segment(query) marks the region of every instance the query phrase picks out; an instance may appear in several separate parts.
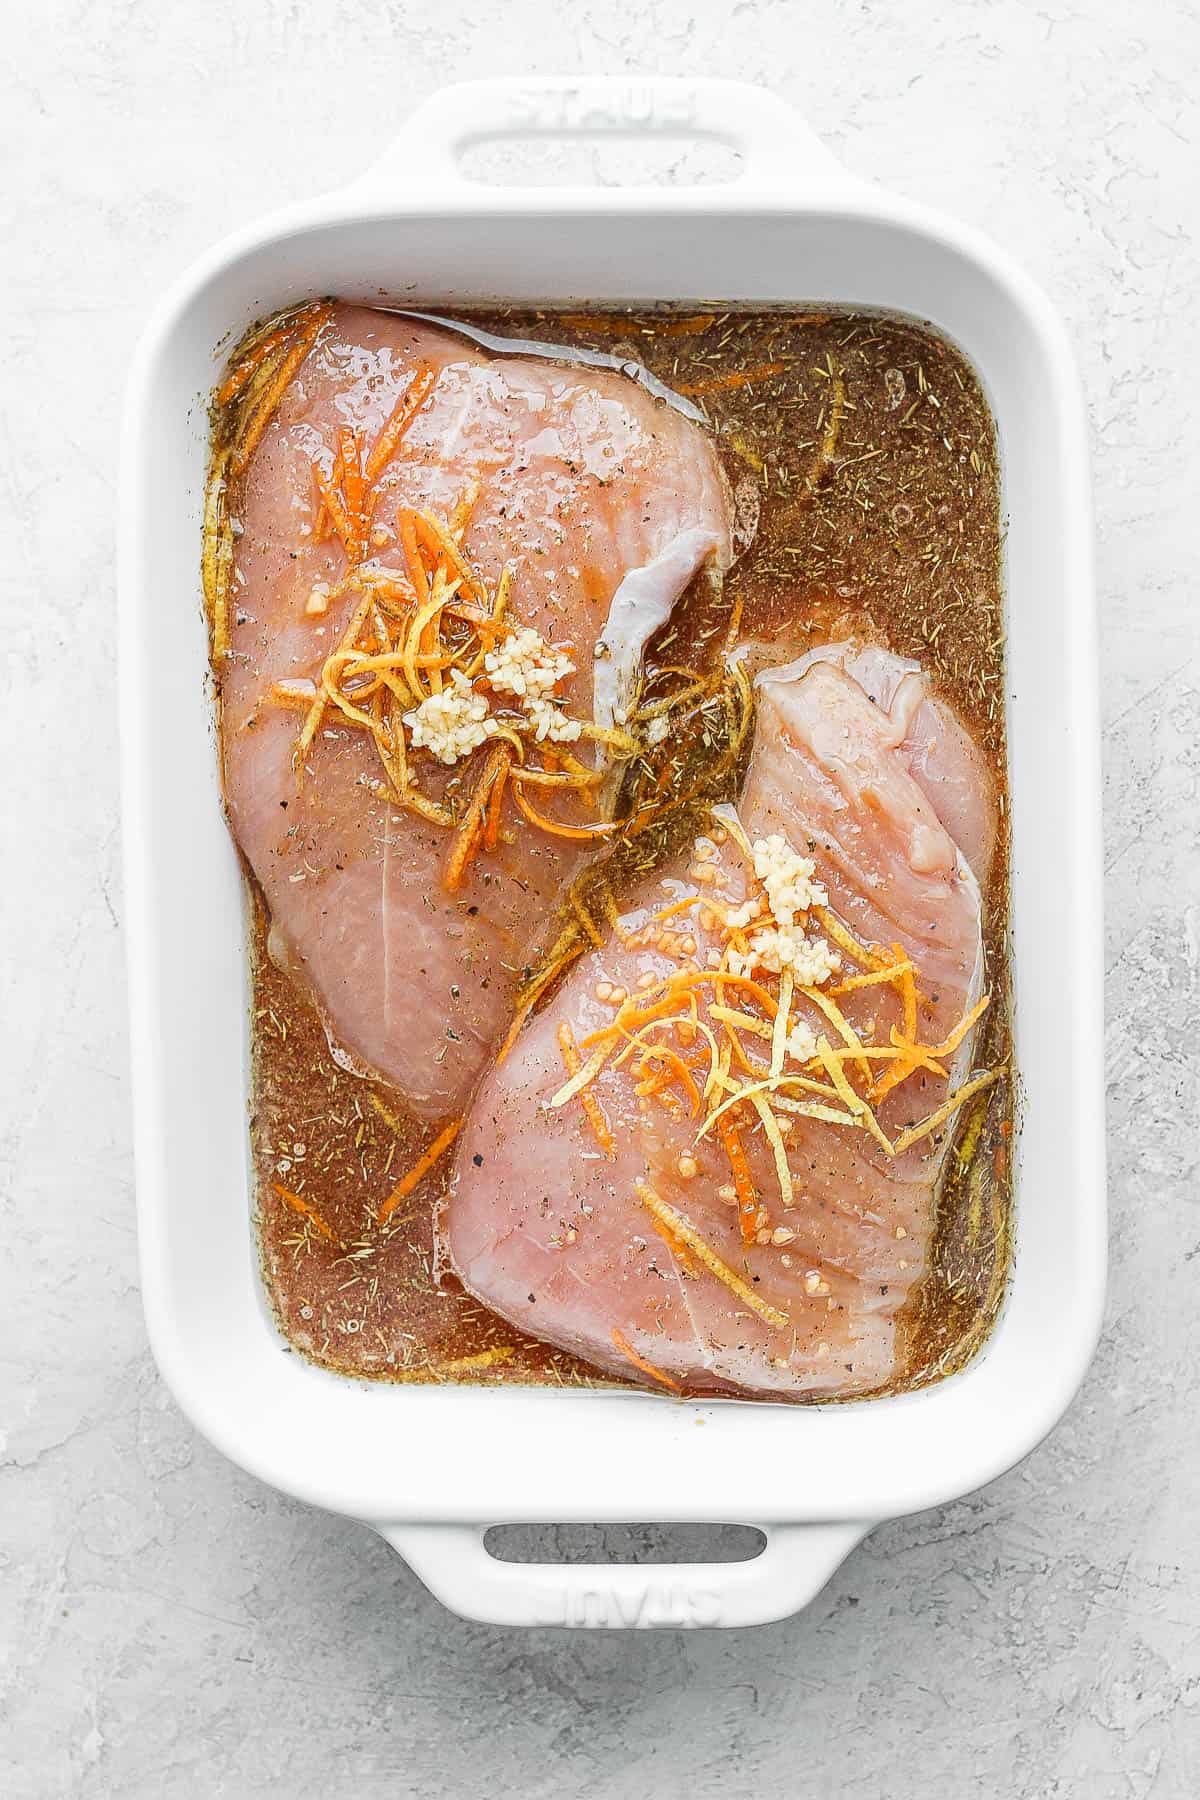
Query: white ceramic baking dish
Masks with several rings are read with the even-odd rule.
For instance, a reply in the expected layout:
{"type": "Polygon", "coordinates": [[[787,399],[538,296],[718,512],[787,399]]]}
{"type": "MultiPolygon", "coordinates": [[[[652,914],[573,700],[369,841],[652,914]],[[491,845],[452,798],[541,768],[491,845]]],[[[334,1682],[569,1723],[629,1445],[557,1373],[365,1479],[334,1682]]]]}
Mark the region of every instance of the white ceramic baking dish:
{"type": "Polygon", "coordinates": [[[231,1458],[281,1491],[375,1525],[447,1604],[467,1616],[505,1624],[740,1625],[781,1617],[804,1605],[875,1522],[959,1497],[1012,1466],[1056,1423],[1080,1381],[1098,1332],[1105,1267],[1101,1061],[1098,733],[1085,424],[1068,342],[1047,302],[1005,256],[971,232],[848,176],[786,106],[768,93],[729,82],[565,79],[469,84],[433,96],[364,179],[240,233],[201,260],[157,307],[135,360],[125,423],[120,550],[124,833],[142,1279],[150,1338],[163,1376],[191,1421],[231,1458]],[[965,350],[982,376],[1000,434],[1006,511],[1016,1041],[1022,1091],[1015,1259],[1007,1305],[985,1351],[963,1372],[917,1395],[823,1408],[677,1401],[644,1393],[388,1386],[332,1377],[285,1349],[268,1318],[257,1275],[247,1130],[247,985],[242,885],[221,809],[198,577],[207,398],[226,346],[256,316],[325,293],[439,308],[476,300],[842,302],[927,318],[965,350]],[[466,180],[458,157],[477,140],[546,132],[709,136],[741,154],[741,177],[728,185],[653,189],[497,189],[466,180]],[[768,1541],[755,1561],[666,1567],[521,1565],[494,1560],[482,1540],[489,1523],[517,1521],[737,1521],[761,1525],[768,1541]]]}

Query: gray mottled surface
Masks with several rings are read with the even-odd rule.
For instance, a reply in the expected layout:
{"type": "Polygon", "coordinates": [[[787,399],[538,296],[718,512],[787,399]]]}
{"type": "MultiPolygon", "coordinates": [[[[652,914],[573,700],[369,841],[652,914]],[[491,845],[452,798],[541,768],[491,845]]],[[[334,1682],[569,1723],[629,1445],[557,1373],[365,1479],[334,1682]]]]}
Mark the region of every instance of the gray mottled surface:
{"type": "Polygon", "coordinates": [[[27,10],[8,1],[0,115],[3,674],[0,678],[0,1055],[0,1792],[17,1797],[395,1796],[836,1795],[916,1799],[1186,1796],[1200,1791],[1197,1357],[1198,846],[1197,562],[1200,473],[1197,240],[1200,20],[1192,0],[811,1],[575,0],[575,4],[256,0],[60,0],[27,10]],[[165,1396],[147,1355],[137,1297],[117,866],[112,553],[116,413],[124,368],[149,295],[228,224],[357,169],[421,92],[446,78],[529,68],[728,73],[768,80],[800,105],[849,165],[982,224],[1020,253],[1070,317],[1089,388],[1099,512],[1106,769],[1108,1038],[1114,1270],[1105,1339],[1083,1395],[1058,1433],[1021,1468],[970,1501],[875,1532],[805,1617],[749,1634],[520,1635],[462,1625],[441,1611],[371,1532],[279,1500],[198,1443],[165,1396]]]}

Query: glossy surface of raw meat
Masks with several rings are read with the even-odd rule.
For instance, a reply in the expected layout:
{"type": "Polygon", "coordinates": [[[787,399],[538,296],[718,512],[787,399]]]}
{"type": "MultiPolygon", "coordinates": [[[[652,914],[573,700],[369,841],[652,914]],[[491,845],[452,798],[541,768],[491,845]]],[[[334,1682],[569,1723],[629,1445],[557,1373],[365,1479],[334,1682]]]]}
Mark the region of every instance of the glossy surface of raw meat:
{"type": "MultiPolygon", "coordinates": [[[[793,1205],[784,1207],[769,1144],[747,1105],[741,1130],[749,1169],[768,1218],[747,1248],[732,1198],[731,1165],[720,1134],[638,1086],[635,1061],[609,1061],[589,1089],[610,1126],[614,1152],[606,1154],[578,1099],[551,1110],[546,1104],[564,1077],[557,1033],[565,1020],[579,1046],[611,1024],[617,999],[690,967],[705,971],[723,946],[710,907],[735,908],[759,889],[735,838],[718,825],[680,864],[651,876],[629,901],[618,935],[582,961],[481,1088],[462,1141],[443,1228],[449,1256],[468,1289],[521,1327],[624,1375],[632,1373],[628,1350],[688,1390],[735,1389],[784,1396],[845,1397],[885,1388],[898,1374],[903,1348],[896,1320],[927,1267],[937,1188],[953,1125],[892,1158],[862,1129],[783,1114],[793,1205]],[[754,1298],[745,1302],[662,1230],[637,1193],[639,1181],[687,1221],[754,1298]],[[692,897],[698,903],[661,922],[653,915],[692,897]]],[[[983,961],[979,882],[942,818],[960,828],[974,858],[985,865],[995,834],[993,795],[971,740],[908,664],[876,649],[837,644],[758,678],[759,711],[752,768],[736,814],[751,841],[778,834],[814,862],[833,912],[864,944],[899,948],[918,968],[918,1033],[926,1044],[944,1039],[979,995],[983,961]]],[[[969,1035],[943,1078],[918,1072],[877,1104],[877,1118],[890,1139],[935,1110],[969,1065],[969,1035]]],[[[894,988],[882,984],[848,992],[838,1003],[862,1039],[885,1043],[902,1007],[894,988]]],[[[798,1008],[816,1032],[831,1029],[815,1006],[798,1008]]],[[[756,1067],[764,1074],[768,1046],[755,1042],[756,1067]]]]}
{"type": "MultiPolygon", "coordinates": [[[[664,558],[668,581],[683,586],[706,557],[723,568],[731,556],[725,484],[710,443],[690,419],[622,373],[523,356],[491,356],[460,335],[404,316],[339,305],[261,439],[238,500],[231,648],[222,676],[224,770],[230,822],[268,903],[273,955],[311,988],[338,1053],[395,1084],[418,1113],[433,1117],[459,1110],[506,1024],[521,972],[537,953],[555,897],[590,852],[524,827],[511,808],[496,852],[475,862],[457,893],[442,891],[447,831],[389,806],[364,784],[378,764],[363,737],[330,713],[312,746],[300,784],[293,765],[298,715],[263,701],[273,683],[315,680],[359,599],[352,589],[315,617],[306,607],[316,583],[336,585],[346,566],[336,537],[313,541],[314,463],[328,476],[338,427],[353,426],[371,443],[418,369],[437,371],[436,387],[379,483],[371,551],[378,565],[401,567],[395,527],[398,506],[427,507],[446,517],[472,478],[481,483],[464,548],[488,583],[514,564],[510,615],[556,643],[570,643],[577,671],[561,689],[573,713],[591,716],[593,651],[625,575],[664,558]]],[[[656,619],[676,595],[653,582],[634,588],[622,641],[636,661],[639,612],[656,619]]],[[[416,752],[423,783],[436,795],[455,776],[416,752]]]]}

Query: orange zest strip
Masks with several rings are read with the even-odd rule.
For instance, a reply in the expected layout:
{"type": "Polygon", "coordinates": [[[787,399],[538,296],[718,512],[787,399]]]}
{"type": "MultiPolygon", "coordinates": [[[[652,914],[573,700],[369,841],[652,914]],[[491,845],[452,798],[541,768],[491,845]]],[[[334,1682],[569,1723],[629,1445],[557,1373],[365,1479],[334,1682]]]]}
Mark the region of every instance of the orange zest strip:
{"type": "Polygon", "coordinates": [[[653,920],[661,922],[701,904],[703,896],[697,894],[677,901],[657,911],[651,915],[653,920]]]}
{"type": "Polygon", "coordinates": [[[591,1034],[583,1042],[584,1047],[601,1041],[604,1037],[618,1035],[624,1030],[636,1031],[642,1026],[673,1011],[685,991],[708,984],[736,986],[752,993],[764,1006],[772,1020],[777,1012],[776,1002],[764,987],[752,978],[736,976],[722,971],[696,971],[679,970],[664,979],[658,987],[632,997],[623,1004],[611,1024],[591,1034]],[[662,999],[652,998],[666,990],[667,997],[662,999]]]}
{"type": "Polygon", "coordinates": [[[428,599],[430,590],[429,575],[421,555],[413,522],[415,515],[403,508],[399,514],[399,529],[402,549],[408,575],[418,602],[423,605],[428,599]]]}
{"type": "Polygon", "coordinates": [[[948,1078],[948,1072],[943,1063],[936,1059],[928,1047],[905,1039],[893,1025],[891,1032],[892,1043],[901,1052],[901,1056],[910,1058],[915,1068],[925,1069],[931,1073],[944,1079],[948,1078]]]}
{"type": "Polygon", "coordinates": [[[362,466],[362,441],[359,433],[343,426],[339,432],[339,454],[342,470],[342,489],[345,499],[346,512],[353,527],[352,549],[350,553],[352,562],[362,560],[365,553],[367,531],[364,511],[366,487],[362,466]]]}
{"type": "Polygon", "coordinates": [[[830,996],[839,996],[845,993],[876,985],[893,983],[908,970],[912,971],[913,965],[906,960],[904,964],[887,966],[871,972],[850,977],[827,989],[830,996]]]}
{"type": "Polygon", "coordinates": [[[626,1001],[619,1010],[613,1022],[596,1030],[583,1039],[581,1047],[586,1048],[616,1038],[626,1031],[632,1031],[674,1013],[678,1004],[677,999],[671,998],[639,1010],[635,1005],[630,1011],[631,1002],[626,1001]]]}
{"type": "Polygon", "coordinates": [[[669,1067],[663,1067],[656,1073],[637,1081],[634,1091],[637,1096],[644,1097],[656,1096],[669,1086],[673,1078],[673,1074],[669,1067]]]}
{"type": "Polygon", "coordinates": [[[234,366],[217,392],[216,399],[218,405],[225,405],[245,388],[251,376],[278,350],[294,341],[297,328],[324,309],[321,301],[313,301],[299,308],[285,323],[258,340],[234,366]]]}
{"type": "Polygon", "coordinates": [[[344,506],[337,488],[332,481],[325,478],[314,463],[313,472],[321,501],[321,511],[318,515],[318,522],[323,526],[324,514],[328,514],[346,553],[348,560],[353,561],[355,557],[356,534],[354,522],[344,506]]]}
{"type": "Polygon", "coordinates": [[[946,1078],[947,1072],[944,1066],[936,1060],[929,1049],[903,1036],[893,1026],[891,1034],[893,1045],[901,1052],[889,1070],[881,1070],[870,1091],[871,1098],[877,1102],[885,1097],[911,1075],[923,1069],[941,1078],[946,1078]]]}
{"type": "Polygon", "coordinates": [[[691,1109],[691,1117],[695,1118],[699,1112],[701,1100],[700,1091],[688,1066],[678,1054],[665,1045],[655,1044],[644,1049],[638,1068],[645,1064],[658,1063],[666,1065],[664,1071],[667,1081],[678,1079],[687,1093],[691,1109]]]}
{"type": "MultiPolygon", "coordinates": [[[[585,1088],[578,1096],[595,1136],[605,1153],[610,1159],[615,1158],[615,1141],[606,1115],[597,1097],[585,1088]]],[[[569,1077],[574,1078],[580,1074],[582,1065],[570,1026],[564,1019],[559,1026],[557,1036],[561,1054],[569,1077]]]]}
{"type": "Polygon", "coordinates": [[[856,1094],[851,1087],[839,1061],[831,1053],[827,1039],[822,1036],[818,1041],[818,1057],[847,1110],[854,1118],[859,1126],[868,1131],[889,1158],[895,1156],[895,1148],[883,1131],[870,1106],[856,1094]]]}
{"type": "Polygon", "coordinates": [[[483,847],[488,851],[494,850],[497,845],[503,809],[503,799],[513,761],[510,755],[505,758],[494,779],[488,796],[483,839],[483,847]]]}
{"type": "Polygon", "coordinates": [[[367,482],[374,483],[395,456],[400,444],[437,382],[439,373],[422,364],[417,370],[404,393],[400,397],[376,439],[367,458],[365,473],[367,482]]]}
{"type": "Polygon", "coordinates": [[[478,788],[470,801],[453,839],[443,874],[442,885],[447,892],[455,892],[461,885],[466,870],[477,852],[484,830],[483,807],[479,804],[478,788]]]}
{"type": "Polygon", "coordinates": [[[494,628],[493,614],[471,601],[462,599],[457,596],[446,601],[447,610],[455,616],[480,628],[494,628]]]}
{"type": "Polygon", "coordinates": [[[675,391],[683,396],[698,397],[722,391],[734,390],[784,373],[791,365],[784,362],[769,362],[731,373],[701,378],[690,383],[676,385],[675,391]]]}
{"type": "Polygon", "coordinates": [[[582,791],[600,785],[606,776],[603,768],[592,770],[581,764],[565,770],[553,767],[559,759],[541,745],[545,768],[539,769],[526,766],[514,768],[513,777],[515,782],[537,786],[569,789],[582,791]]]}
{"type": "Polygon", "coordinates": [[[818,1008],[835,1028],[843,1042],[852,1053],[864,1079],[870,1082],[871,1072],[864,1047],[857,1033],[834,1002],[818,987],[804,986],[798,990],[803,997],[818,1008]]]}
{"type": "Polygon", "coordinates": [[[531,998],[522,1003],[516,1010],[508,1031],[496,1055],[495,1066],[499,1067],[505,1060],[510,1052],[534,1004],[534,1000],[531,998]]]}
{"type": "Polygon", "coordinates": [[[437,1135],[429,1146],[380,1206],[376,1216],[378,1224],[384,1225],[399,1205],[418,1185],[457,1137],[466,1119],[460,1117],[449,1124],[437,1135]]]}
{"type": "MultiPolygon", "coordinates": [[[[298,739],[294,759],[298,771],[301,767],[323,719],[329,698],[326,688],[322,685],[317,691],[298,739]]],[[[354,643],[370,608],[370,594],[365,594],[356,607],[338,647],[339,652],[345,650],[354,643]]]]}
{"type": "Polygon", "coordinates": [[[757,1220],[760,1204],[737,1128],[726,1113],[718,1119],[718,1131],[732,1170],[737,1197],[737,1209],[744,1245],[751,1245],[754,1241],[757,1229],[757,1220]]]}
{"type": "Polygon", "coordinates": [[[766,1066],[753,1063],[747,1054],[745,1046],[737,1029],[722,1021],[726,1040],[730,1047],[732,1059],[743,1073],[754,1078],[760,1077],[768,1072],[766,1066]]]}
{"type": "Polygon", "coordinates": [[[491,792],[503,770],[507,769],[511,756],[508,744],[502,744],[494,747],[487,757],[451,846],[443,877],[443,885],[447,892],[454,892],[461,884],[465,871],[484,839],[486,813],[491,792]]]}
{"type": "Polygon", "coordinates": [[[973,1078],[958,1089],[929,1117],[901,1133],[895,1140],[894,1149],[899,1154],[921,1139],[931,1134],[971,1097],[985,1090],[997,1081],[1002,1071],[995,1070],[973,1078]]]}
{"type": "Polygon", "coordinates": [[[711,1016],[737,1031],[745,1031],[758,1038],[772,1041],[774,1036],[774,1026],[752,1014],[713,1003],[709,1008],[711,1016]]]}
{"type": "Polygon", "coordinates": [[[710,984],[720,987],[724,985],[735,986],[753,994],[765,1008],[772,1021],[778,1009],[775,999],[761,983],[750,977],[738,976],[723,970],[693,972],[681,971],[667,978],[669,985],[674,989],[679,989],[710,984]]]}
{"type": "Polygon", "coordinates": [[[737,987],[750,994],[761,1004],[773,1022],[778,1010],[777,1000],[762,983],[751,977],[734,975],[724,970],[701,974],[695,985],[702,985],[709,982],[721,989],[726,985],[737,987]]]}
{"type": "Polygon", "coordinates": [[[311,315],[313,308],[307,307],[291,319],[288,324],[269,333],[250,349],[231,370],[217,392],[216,401],[219,406],[224,406],[242,391],[259,368],[278,350],[292,340],[297,324],[304,318],[311,315]]]}
{"type": "Polygon", "coordinates": [[[482,585],[474,574],[450,532],[430,510],[424,510],[410,514],[416,534],[435,558],[445,560],[459,576],[465,588],[482,604],[486,598],[482,585]]]}
{"type": "Polygon", "coordinates": [[[682,1393],[681,1384],[673,1377],[655,1367],[637,1352],[619,1329],[614,1327],[611,1333],[612,1341],[620,1353],[634,1366],[654,1381],[677,1393],[682,1393]]]}
{"type": "Polygon", "coordinates": [[[635,1191],[640,1201],[654,1217],[684,1243],[702,1265],[769,1326],[779,1330],[787,1329],[791,1322],[785,1314],[765,1301],[720,1258],[703,1237],[685,1217],[668,1204],[645,1182],[640,1180],[635,1183],[635,1191]]]}
{"type": "Polygon", "coordinates": [[[319,333],[332,314],[332,308],[324,304],[310,319],[295,341],[253,412],[234,457],[234,474],[240,474],[245,470],[284,394],[315,343],[319,333]]]}
{"type": "Polygon", "coordinates": [[[903,1008],[903,1036],[911,1043],[915,1043],[917,1027],[917,996],[912,966],[902,967],[906,960],[904,948],[899,944],[892,944],[892,950],[895,957],[903,1008]]]}
{"type": "Polygon", "coordinates": [[[813,909],[825,933],[860,966],[874,970],[890,969],[892,961],[877,950],[863,944],[850,931],[827,907],[818,907],[813,909]]]}
{"type": "Polygon", "coordinates": [[[900,1036],[893,1030],[892,1041],[902,1051],[902,1057],[894,1063],[891,1071],[881,1072],[872,1090],[872,1098],[882,1099],[917,1069],[924,1069],[944,1079],[948,1072],[937,1059],[951,1054],[958,1048],[990,1003],[990,995],[984,995],[960,1020],[958,1024],[942,1042],[934,1045],[921,1045],[913,1041],[911,1035],[900,1036]]]}
{"type": "Polygon", "coordinates": [[[316,1208],[302,1196],[286,1188],[277,1182],[272,1182],[271,1186],[276,1193],[291,1209],[311,1222],[320,1235],[331,1242],[339,1242],[334,1232],[316,1208]]]}
{"type": "Polygon", "coordinates": [[[536,810],[528,800],[523,792],[519,781],[514,780],[512,790],[517,806],[528,821],[539,829],[551,835],[574,840],[588,841],[609,836],[620,827],[616,822],[598,823],[590,825],[572,826],[550,819],[536,810]]]}
{"type": "Polygon", "coordinates": [[[948,1055],[958,1048],[969,1031],[982,1015],[989,1005],[990,995],[985,994],[970,1011],[966,1013],[948,1037],[938,1044],[927,1047],[931,1054],[938,1057],[948,1055]]]}
{"type": "Polygon", "coordinates": [[[291,335],[290,330],[281,330],[270,334],[249,352],[231,371],[217,391],[216,401],[219,406],[225,406],[243,390],[257,371],[281,346],[289,341],[291,335]]]}

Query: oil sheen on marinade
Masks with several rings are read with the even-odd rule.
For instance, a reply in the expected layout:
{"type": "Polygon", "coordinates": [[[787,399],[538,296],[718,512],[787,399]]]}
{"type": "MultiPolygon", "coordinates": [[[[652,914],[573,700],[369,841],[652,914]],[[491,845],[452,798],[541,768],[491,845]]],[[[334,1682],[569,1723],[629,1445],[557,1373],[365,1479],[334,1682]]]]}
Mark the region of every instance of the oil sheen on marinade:
{"type": "MultiPolygon", "coordinates": [[[[996,776],[1002,834],[985,900],[986,984],[994,995],[974,1051],[977,1066],[998,1067],[1009,1053],[1003,945],[1007,919],[999,502],[994,431],[978,382],[961,356],[940,337],[914,324],[872,315],[723,311],[684,314],[516,312],[471,316],[471,322],[499,335],[598,349],[636,361],[698,405],[709,420],[743,520],[758,517],[752,543],[726,577],[722,611],[713,614],[709,595],[677,613],[651,644],[646,666],[703,662],[717,653],[729,607],[741,605],[740,638],[770,645],[770,661],[784,663],[818,644],[857,634],[915,659],[973,732],[996,776]]],[[[589,1365],[524,1334],[434,1276],[432,1218],[451,1160],[447,1156],[380,1230],[375,1211],[430,1140],[431,1124],[407,1117],[397,1096],[338,1066],[310,1001],[266,956],[267,921],[255,909],[253,1146],[259,1181],[258,1225],[264,1278],[281,1330],[309,1358],[346,1373],[392,1380],[512,1380],[582,1384],[601,1379],[589,1365]],[[279,1197],[280,1189],[308,1196],[322,1227],[279,1197]]],[[[1003,1295],[1009,1244],[1010,1083],[1004,1081],[963,1112],[938,1203],[929,1275],[904,1313],[900,1387],[919,1386],[963,1364],[984,1339],[1003,1295]]]]}

